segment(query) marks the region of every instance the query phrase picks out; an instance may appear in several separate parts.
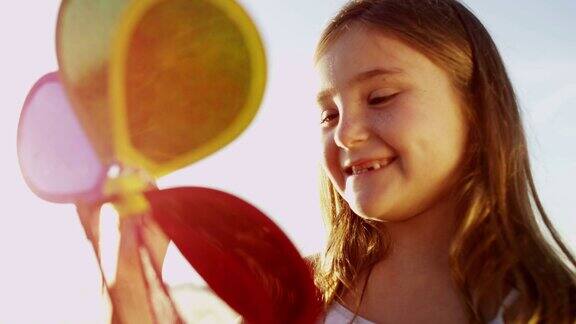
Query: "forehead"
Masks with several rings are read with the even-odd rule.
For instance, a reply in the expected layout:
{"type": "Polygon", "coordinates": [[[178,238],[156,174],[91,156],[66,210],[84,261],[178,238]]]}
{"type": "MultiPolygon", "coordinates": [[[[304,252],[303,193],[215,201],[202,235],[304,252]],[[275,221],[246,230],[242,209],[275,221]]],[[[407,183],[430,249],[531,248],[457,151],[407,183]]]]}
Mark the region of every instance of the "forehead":
{"type": "Polygon", "coordinates": [[[324,87],[342,85],[359,73],[377,69],[383,70],[398,71],[408,75],[425,68],[428,60],[425,56],[394,36],[388,33],[359,25],[353,25],[328,46],[324,52],[319,58],[316,67],[320,75],[320,80],[324,87]]]}

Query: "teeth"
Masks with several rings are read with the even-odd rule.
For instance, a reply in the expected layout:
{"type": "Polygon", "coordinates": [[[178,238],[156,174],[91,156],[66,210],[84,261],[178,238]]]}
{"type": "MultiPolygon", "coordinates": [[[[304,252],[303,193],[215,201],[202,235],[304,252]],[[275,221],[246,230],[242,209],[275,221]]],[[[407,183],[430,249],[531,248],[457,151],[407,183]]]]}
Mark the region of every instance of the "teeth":
{"type": "Polygon", "coordinates": [[[353,166],[351,170],[352,170],[352,174],[355,175],[361,174],[366,172],[374,170],[378,170],[388,165],[390,161],[388,160],[385,160],[381,161],[376,161],[365,164],[358,166],[353,166]]]}
{"type": "Polygon", "coordinates": [[[360,174],[370,171],[366,168],[363,169],[355,170],[353,170],[353,174],[357,175],[360,174]]]}

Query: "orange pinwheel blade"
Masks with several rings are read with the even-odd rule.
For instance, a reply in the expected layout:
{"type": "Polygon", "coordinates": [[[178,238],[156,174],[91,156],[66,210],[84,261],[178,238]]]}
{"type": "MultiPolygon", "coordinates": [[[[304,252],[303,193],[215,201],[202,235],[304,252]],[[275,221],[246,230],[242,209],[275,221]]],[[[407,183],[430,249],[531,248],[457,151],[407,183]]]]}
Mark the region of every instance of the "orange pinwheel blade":
{"type": "Polygon", "coordinates": [[[110,71],[115,144],[120,160],[125,164],[142,166],[154,176],[161,176],[194,162],[218,150],[236,138],[252,121],[262,100],[266,78],[266,64],[263,45],[255,25],[243,9],[234,0],[141,0],[133,2],[123,20],[112,48],[110,71]]]}
{"type": "Polygon", "coordinates": [[[60,7],[57,25],[56,46],[61,78],[71,102],[73,109],[99,157],[103,165],[110,165],[115,162],[115,153],[113,147],[111,106],[109,92],[109,65],[112,40],[117,33],[117,29],[130,0],[107,0],[103,1],[63,0],[60,7]]]}
{"type": "Polygon", "coordinates": [[[167,190],[147,192],[146,196],[150,204],[153,217],[166,234],[171,238],[185,257],[211,288],[216,293],[249,323],[314,323],[321,309],[311,271],[289,239],[270,219],[252,205],[232,195],[216,190],[204,188],[177,188],[167,190]]]}

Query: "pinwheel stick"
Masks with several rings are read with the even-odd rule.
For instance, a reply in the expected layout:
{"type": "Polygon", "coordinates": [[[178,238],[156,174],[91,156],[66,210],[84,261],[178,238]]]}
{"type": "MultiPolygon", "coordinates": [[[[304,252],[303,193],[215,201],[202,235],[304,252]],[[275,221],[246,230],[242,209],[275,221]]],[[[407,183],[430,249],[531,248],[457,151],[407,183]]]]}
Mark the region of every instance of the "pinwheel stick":
{"type": "Polygon", "coordinates": [[[105,238],[101,235],[100,220],[101,204],[78,204],[76,209],[87,236],[91,243],[98,260],[105,289],[110,299],[112,310],[111,323],[183,323],[161,278],[161,268],[169,241],[146,212],[135,214],[122,214],[121,211],[126,211],[126,207],[117,202],[114,207],[119,211],[119,221],[117,229],[119,233],[119,245],[115,259],[117,263],[113,273],[107,273],[103,265],[102,252],[100,248],[105,238]]]}

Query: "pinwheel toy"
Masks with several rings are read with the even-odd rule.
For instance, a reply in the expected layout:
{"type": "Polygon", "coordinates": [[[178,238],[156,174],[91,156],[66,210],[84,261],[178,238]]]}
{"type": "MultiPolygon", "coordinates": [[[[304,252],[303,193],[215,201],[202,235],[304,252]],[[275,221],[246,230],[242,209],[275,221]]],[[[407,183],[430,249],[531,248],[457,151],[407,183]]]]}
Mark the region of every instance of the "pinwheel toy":
{"type": "MultiPolygon", "coordinates": [[[[101,270],[113,309],[112,321],[122,323],[179,323],[183,322],[160,275],[161,263],[145,235],[146,227],[152,221],[171,240],[214,292],[249,323],[314,323],[320,311],[320,305],[310,269],[286,236],[268,217],[248,203],[230,194],[209,188],[189,187],[159,190],[155,185],[155,179],[200,160],[231,142],[250,124],[261,102],[266,82],[266,61],[262,43],[255,25],[243,9],[232,0],[62,0],[57,23],[56,42],[59,71],[43,76],[28,94],[22,110],[18,131],[18,155],[23,176],[33,193],[53,203],[75,203],[86,232],[98,256],[98,233],[89,226],[99,215],[100,206],[111,203],[118,212],[123,239],[137,247],[134,267],[142,279],[144,309],[133,309],[134,301],[119,293],[101,270]]],[[[118,284],[130,284],[130,278],[117,279],[118,284]]]]}

